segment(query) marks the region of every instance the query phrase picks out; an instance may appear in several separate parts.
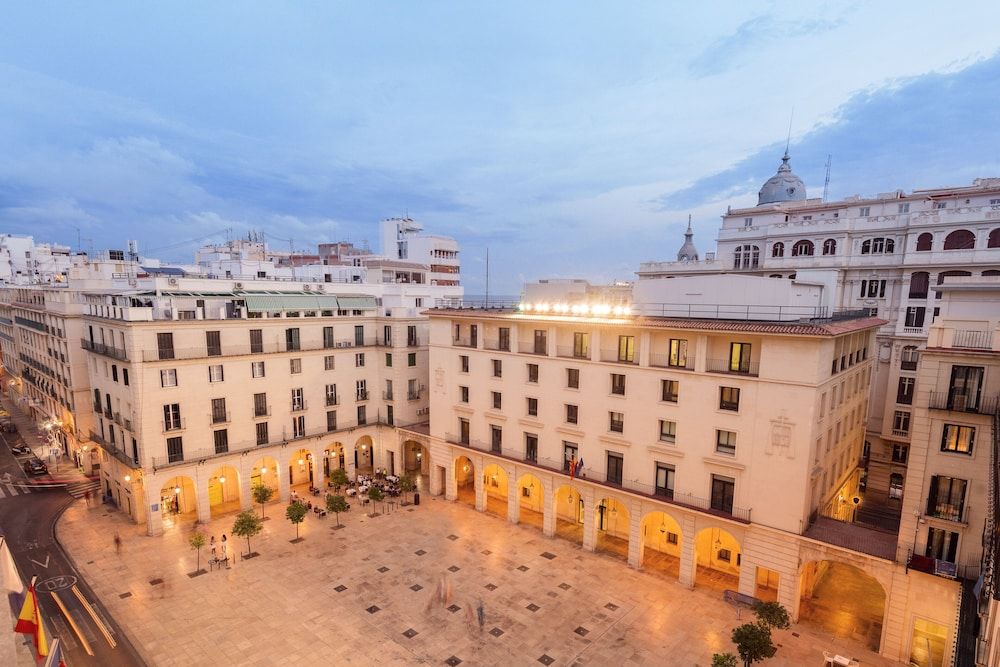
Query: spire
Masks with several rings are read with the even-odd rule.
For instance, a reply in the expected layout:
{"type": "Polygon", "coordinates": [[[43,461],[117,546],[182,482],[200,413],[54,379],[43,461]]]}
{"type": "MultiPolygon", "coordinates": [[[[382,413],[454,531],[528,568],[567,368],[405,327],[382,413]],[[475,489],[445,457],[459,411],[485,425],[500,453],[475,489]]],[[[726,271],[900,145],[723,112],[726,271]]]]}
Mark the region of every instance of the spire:
{"type": "Polygon", "coordinates": [[[688,225],[684,235],[685,239],[684,243],[676,256],[678,261],[696,261],[699,259],[698,252],[693,243],[693,232],[692,227],[691,216],[689,213],[688,225]]]}

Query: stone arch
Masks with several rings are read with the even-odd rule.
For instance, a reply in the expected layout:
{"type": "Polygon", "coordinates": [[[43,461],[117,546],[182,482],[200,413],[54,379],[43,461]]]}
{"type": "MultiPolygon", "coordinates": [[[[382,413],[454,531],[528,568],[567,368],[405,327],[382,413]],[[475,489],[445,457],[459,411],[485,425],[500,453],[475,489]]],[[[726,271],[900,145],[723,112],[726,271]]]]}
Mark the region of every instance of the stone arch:
{"type": "Polygon", "coordinates": [[[363,435],[357,440],[354,447],[353,460],[356,472],[360,474],[372,474],[374,471],[374,444],[372,438],[367,435],[363,435]]]}
{"type": "Polygon", "coordinates": [[[475,507],[476,503],[475,490],[475,466],[469,457],[462,455],[454,459],[454,476],[456,484],[456,500],[475,507]]]}
{"type": "Polygon", "coordinates": [[[223,465],[216,468],[211,474],[207,482],[209,507],[212,518],[239,510],[241,506],[241,495],[240,476],[238,471],[233,465],[223,465]]]}
{"type": "Polygon", "coordinates": [[[835,255],[837,247],[837,241],[831,238],[827,239],[823,242],[822,251],[822,255],[835,255]]]}
{"type": "Polygon", "coordinates": [[[785,247],[783,242],[775,242],[772,246],[772,257],[779,258],[784,256],[785,247]]]}
{"type": "Polygon", "coordinates": [[[653,510],[646,513],[642,518],[640,534],[640,562],[643,569],[665,574],[672,579],[679,579],[681,551],[684,537],[682,529],[678,521],[670,514],[661,510],[653,510]]]}
{"type": "Polygon", "coordinates": [[[875,652],[879,652],[887,596],[885,587],[878,579],[852,564],[835,560],[822,559],[806,561],[800,569],[799,578],[799,622],[821,628],[837,636],[862,641],[875,652]]]}
{"type": "Polygon", "coordinates": [[[582,544],[583,538],[584,512],[584,502],[581,489],[569,484],[565,484],[558,487],[553,493],[553,503],[555,519],[555,534],[571,541],[582,544]]]}
{"type": "Polygon", "coordinates": [[[796,241],[792,248],[792,256],[813,256],[815,252],[815,246],[813,242],[809,240],[804,239],[802,240],[796,241]]]}
{"type": "Polygon", "coordinates": [[[989,232],[987,240],[987,248],[1000,248],[1000,228],[995,228],[989,232]]]}
{"type": "Polygon", "coordinates": [[[312,459],[312,455],[310,451],[303,448],[294,451],[290,457],[288,466],[289,482],[292,487],[304,485],[307,487],[312,485],[313,478],[312,459]]]}
{"type": "Polygon", "coordinates": [[[485,497],[484,502],[484,510],[497,516],[507,518],[510,480],[506,470],[498,464],[493,463],[484,467],[482,479],[485,497]]]}
{"type": "Polygon", "coordinates": [[[342,468],[346,470],[347,464],[346,454],[344,444],[338,441],[335,441],[328,444],[324,449],[324,474],[328,479],[331,471],[342,468]]]}
{"type": "Polygon", "coordinates": [[[925,232],[920,234],[917,239],[915,251],[928,251],[932,250],[933,240],[933,236],[930,232],[925,232]]]}
{"type": "Polygon", "coordinates": [[[630,535],[631,517],[627,503],[614,495],[606,495],[597,500],[593,509],[596,532],[595,551],[601,551],[627,560],[630,535]]]}
{"type": "Polygon", "coordinates": [[[962,229],[951,231],[945,238],[943,248],[947,250],[970,249],[974,249],[976,238],[974,233],[968,230],[962,229]]]}
{"type": "Polygon", "coordinates": [[[430,474],[430,452],[426,445],[414,440],[405,440],[402,446],[403,452],[404,472],[421,476],[430,474]]]}
{"type": "MultiPolygon", "coordinates": [[[[953,277],[971,277],[971,272],[962,270],[950,270],[938,273],[936,283],[938,285],[944,284],[946,278],[953,277]]],[[[943,296],[943,291],[937,290],[935,295],[935,299],[940,300],[943,296]]]]}
{"type": "Polygon", "coordinates": [[[262,484],[271,488],[274,492],[274,497],[277,497],[280,486],[280,468],[277,461],[274,457],[266,456],[255,461],[250,471],[251,489],[258,484],[262,484]]]}
{"type": "Polygon", "coordinates": [[[175,524],[178,520],[189,519],[196,519],[198,515],[198,502],[196,484],[190,476],[184,475],[180,475],[169,478],[165,481],[160,490],[160,502],[162,509],[163,522],[165,526],[175,524]]]}
{"type": "Polygon", "coordinates": [[[527,472],[517,480],[518,523],[534,526],[543,529],[544,519],[544,488],[540,479],[533,474],[527,472]]]}
{"type": "Polygon", "coordinates": [[[696,586],[702,586],[724,590],[738,590],[739,577],[742,553],[741,543],[733,534],[720,526],[710,526],[699,531],[695,537],[695,558],[696,568],[694,580],[696,586]]]}

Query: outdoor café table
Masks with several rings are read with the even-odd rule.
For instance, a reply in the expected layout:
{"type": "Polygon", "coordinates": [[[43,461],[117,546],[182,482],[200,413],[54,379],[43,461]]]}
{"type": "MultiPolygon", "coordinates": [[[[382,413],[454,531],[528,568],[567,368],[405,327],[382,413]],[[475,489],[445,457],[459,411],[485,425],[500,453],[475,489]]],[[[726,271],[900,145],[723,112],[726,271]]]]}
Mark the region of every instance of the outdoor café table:
{"type": "Polygon", "coordinates": [[[394,475],[387,475],[385,479],[390,482],[394,483],[398,482],[398,477],[394,475]]]}
{"type": "Polygon", "coordinates": [[[355,496],[357,492],[355,489],[347,489],[346,494],[349,496],[355,496]]]}

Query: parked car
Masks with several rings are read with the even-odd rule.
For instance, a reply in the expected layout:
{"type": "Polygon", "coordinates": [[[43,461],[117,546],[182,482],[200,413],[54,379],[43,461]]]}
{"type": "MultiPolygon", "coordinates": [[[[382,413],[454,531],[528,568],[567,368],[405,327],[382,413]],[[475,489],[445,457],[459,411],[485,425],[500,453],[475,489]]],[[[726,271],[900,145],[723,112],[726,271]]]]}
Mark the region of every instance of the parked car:
{"type": "Polygon", "coordinates": [[[18,445],[11,446],[11,452],[14,454],[31,454],[31,449],[27,445],[22,444],[18,445]]]}
{"type": "Polygon", "coordinates": [[[27,474],[35,476],[48,474],[48,470],[44,463],[43,463],[37,459],[31,459],[24,464],[24,469],[27,474]]]}

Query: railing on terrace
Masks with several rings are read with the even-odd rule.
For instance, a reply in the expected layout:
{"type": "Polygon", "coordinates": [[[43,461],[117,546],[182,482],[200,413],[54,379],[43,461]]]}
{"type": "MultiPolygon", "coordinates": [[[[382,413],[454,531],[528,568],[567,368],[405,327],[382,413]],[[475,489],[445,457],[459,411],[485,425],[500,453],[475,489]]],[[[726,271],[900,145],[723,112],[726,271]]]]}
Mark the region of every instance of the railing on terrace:
{"type": "MultiPolygon", "coordinates": [[[[802,319],[820,319],[829,317],[827,308],[820,306],[776,306],[756,304],[700,304],[678,303],[647,303],[632,304],[632,313],[656,317],[673,317],[703,319],[794,321],[802,319]]],[[[840,319],[848,319],[854,315],[841,315],[840,319]]]]}
{"type": "Polygon", "coordinates": [[[960,523],[965,523],[968,513],[969,508],[968,504],[962,505],[957,505],[949,503],[940,502],[933,506],[928,506],[925,514],[930,517],[937,518],[960,523]]]}
{"type": "Polygon", "coordinates": [[[990,475],[987,489],[986,510],[986,517],[984,529],[983,572],[983,595],[980,599],[1000,599],[1000,589],[997,585],[997,577],[1000,572],[1000,535],[998,535],[997,523],[1000,518],[1000,407],[993,414],[991,429],[991,443],[989,467],[990,475]]]}
{"type": "Polygon", "coordinates": [[[476,344],[468,337],[459,337],[457,338],[453,338],[453,346],[460,347],[476,347],[476,344]]]}
{"type": "Polygon", "coordinates": [[[987,396],[972,396],[950,392],[931,392],[928,407],[932,409],[991,415],[995,412],[1000,404],[1000,399],[997,395],[987,396]]]}
{"type": "Polygon", "coordinates": [[[548,351],[548,347],[547,344],[537,346],[533,341],[529,342],[518,342],[518,353],[541,355],[542,356],[547,355],[548,351]]]}
{"type": "Polygon", "coordinates": [[[636,354],[633,354],[631,358],[621,355],[618,350],[606,350],[602,349],[600,352],[600,361],[605,362],[628,364],[634,365],[638,364],[638,358],[636,354]]]}
{"type": "Polygon", "coordinates": [[[418,400],[426,389],[426,387],[422,385],[415,390],[408,390],[407,394],[408,400],[418,400]]]}
{"type": "Polygon", "coordinates": [[[127,352],[123,349],[101,343],[93,342],[86,339],[81,339],[81,348],[95,353],[100,354],[119,360],[127,360],[127,352]]]}
{"type": "Polygon", "coordinates": [[[107,452],[126,465],[133,469],[139,468],[139,461],[126,454],[126,452],[118,448],[116,444],[110,443],[99,434],[90,430],[89,435],[90,440],[99,444],[103,450],[107,452]]]}
{"type": "Polygon", "coordinates": [[[190,348],[177,348],[170,350],[147,349],[142,351],[142,361],[149,362],[164,360],[184,360],[214,357],[242,356],[249,355],[277,353],[326,350],[331,351],[363,347],[385,347],[376,337],[363,339],[362,345],[357,344],[355,340],[336,341],[332,346],[326,345],[321,341],[310,341],[301,343],[296,347],[288,348],[284,342],[269,341],[252,347],[249,343],[242,345],[224,345],[220,348],[213,348],[210,355],[208,347],[190,348]]]}
{"type": "Polygon", "coordinates": [[[591,356],[591,352],[589,348],[580,349],[574,346],[557,346],[556,353],[559,358],[568,358],[585,360],[589,360],[591,356]]]}
{"type": "MultiPolygon", "coordinates": [[[[694,370],[694,359],[690,358],[682,359],[683,363],[671,363],[671,358],[669,354],[659,353],[651,353],[650,358],[649,365],[655,367],[676,369],[677,370],[685,370],[689,371],[694,370]]],[[[675,359],[674,361],[680,361],[675,359]]]]}
{"type": "Polygon", "coordinates": [[[504,351],[509,352],[511,349],[510,340],[502,341],[499,339],[485,339],[484,344],[484,349],[495,351],[504,351]]]}
{"type": "Polygon", "coordinates": [[[759,362],[734,363],[729,359],[706,359],[706,370],[710,372],[725,373],[754,376],[759,375],[759,362]]]}
{"type": "Polygon", "coordinates": [[[482,310],[516,310],[520,303],[520,299],[500,298],[490,298],[476,299],[472,298],[458,299],[450,299],[446,298],[436,299],[432,308],[451,309],[482,310]]]}
{"type": "Polygon", "coordinates": [[[988,350],[992,349],[992,332],[988,331],[970,330],[955,330],[953,334],[952,343],[952,347],[960,348],[988,350]]]}

